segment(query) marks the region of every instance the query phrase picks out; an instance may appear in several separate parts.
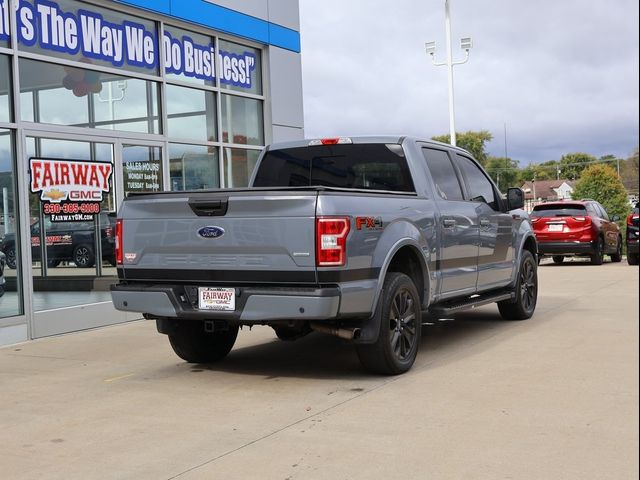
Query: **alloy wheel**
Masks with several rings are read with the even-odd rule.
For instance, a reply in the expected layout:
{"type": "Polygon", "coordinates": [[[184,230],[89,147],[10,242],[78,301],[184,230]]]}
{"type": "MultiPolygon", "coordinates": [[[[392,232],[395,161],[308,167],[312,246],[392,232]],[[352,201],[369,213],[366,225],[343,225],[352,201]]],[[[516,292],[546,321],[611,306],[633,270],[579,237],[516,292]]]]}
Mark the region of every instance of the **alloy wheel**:
{"type": "Polygon", "coordinates": [[[395,296],[391,305],[389,323],[391,334],[390,336],[391,348],[395,356],[400,360],[406,360],[411,354],[417,341],[416,314],[416,305],[412,296],[409,290],[403,288],[398,291],[395,296]]]}

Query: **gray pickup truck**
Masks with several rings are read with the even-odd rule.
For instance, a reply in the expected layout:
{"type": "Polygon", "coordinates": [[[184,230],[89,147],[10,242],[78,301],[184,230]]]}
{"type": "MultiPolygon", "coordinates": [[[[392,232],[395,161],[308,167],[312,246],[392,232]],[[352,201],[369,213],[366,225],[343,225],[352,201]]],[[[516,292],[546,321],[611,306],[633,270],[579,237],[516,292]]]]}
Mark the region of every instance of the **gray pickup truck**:
{"type": "Polygon", "coordinates": [[[445,318],[460,310],[495,302],[503,319],[521,320],[533,316],[537,298],[537,244],[527,215],[523,210],[523,191],[510,188],[505,199],[479,164],[465,150],[436,142],[396,136],[392,137],[333,138],[276,144],[266,147],[260,156],[248,188],[132,194],[122,204],[116,226],[116,255],[119,283],[111,287],[112,301],[118,310],[144,313],[145,318],[156,320],[159,333],[167,334],[174,352],[187,362],[204,363],[220,360],[232,350],[240,326],[270,325],[281,340],[294,340],[314,330],[353,341],[362,364],[370,371],[386,374],[404,373],[413,365],[420,343],[422,324],[432,318],[445,318]]]}

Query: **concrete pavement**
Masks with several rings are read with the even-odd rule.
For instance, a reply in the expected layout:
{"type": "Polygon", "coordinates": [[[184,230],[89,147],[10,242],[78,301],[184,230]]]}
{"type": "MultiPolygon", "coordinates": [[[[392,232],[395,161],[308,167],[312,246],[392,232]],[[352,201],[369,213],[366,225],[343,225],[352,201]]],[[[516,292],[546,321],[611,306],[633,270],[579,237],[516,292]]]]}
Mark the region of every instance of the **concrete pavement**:
{"type": "Polygon", "coordinates": [[[280,342],[267,326],[242,331],[234,349],[225,362],[211,366],[185,364],[173,354],[165,337],[156,333],[154,323],[144,321],[34,341],[0,349],[0,477],[11,479],[339,479],[413,478],[420,479],[630,479],[638,477],[638,269],[622,263],[595,267],[578,261],[559,266],[546,264],[539,267],[540,293],[537,315],[525,322],[501,322],[494,305],[459,315],[456,321],[426,329],[415,368],[400,377],[376,377],[363,372],[351,347],[338,339],[314,334],[292,343],[280,342]]]}

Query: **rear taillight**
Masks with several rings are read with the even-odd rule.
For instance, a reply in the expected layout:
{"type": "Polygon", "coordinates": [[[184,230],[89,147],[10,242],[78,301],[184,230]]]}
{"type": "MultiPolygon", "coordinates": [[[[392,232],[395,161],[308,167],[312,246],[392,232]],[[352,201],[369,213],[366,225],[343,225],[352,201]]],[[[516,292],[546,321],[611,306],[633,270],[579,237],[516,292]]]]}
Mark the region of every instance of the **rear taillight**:
{"type": "Polygon", "coordinates": [[[122,243],[123,239],[123,219],[117,219],[115,227],[115,251],[116,263],[121,266],[123,262],[123,247],[122,243]]]}
{"type": "Polygon", "coordinates": [[[350,219],[347,217],[320,217],[316,219],[316,266],[344,266],[346,262],[346,239],[350,229],[350,219]]]}
{"type": "Polygon", "coordinates": [[[627,217],[627,222],[626,222],[628,226],[632,226],[634,218],[638,218],[638,215],[636,214],[629,214],[627,217]]]}
{"type": "Polygon", "coordinates": [[[586,217],[580,216],[576,216],[572,218],[577,221],[582,222],[586,221],[586,217]]]}

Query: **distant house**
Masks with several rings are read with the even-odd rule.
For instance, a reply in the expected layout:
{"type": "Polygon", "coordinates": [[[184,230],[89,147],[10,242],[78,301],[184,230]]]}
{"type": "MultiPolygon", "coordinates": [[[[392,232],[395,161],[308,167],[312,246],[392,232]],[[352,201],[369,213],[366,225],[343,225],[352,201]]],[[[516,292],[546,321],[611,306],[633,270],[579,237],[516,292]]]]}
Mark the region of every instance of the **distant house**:
{"type": "Polygon", "coordinates": [[[576,182],[571,180],[561,180],[552,180],[530,181],[525,182],[521,187],[525,194],[525,209],[530,212],[536,204],[548,201],[571,200],[576,182]]]}

